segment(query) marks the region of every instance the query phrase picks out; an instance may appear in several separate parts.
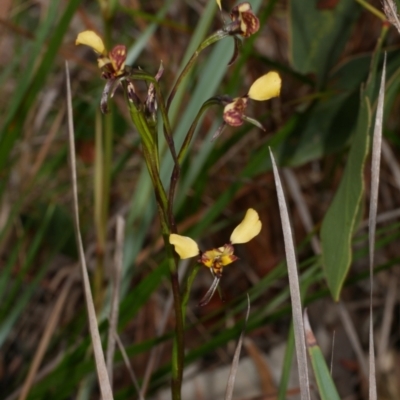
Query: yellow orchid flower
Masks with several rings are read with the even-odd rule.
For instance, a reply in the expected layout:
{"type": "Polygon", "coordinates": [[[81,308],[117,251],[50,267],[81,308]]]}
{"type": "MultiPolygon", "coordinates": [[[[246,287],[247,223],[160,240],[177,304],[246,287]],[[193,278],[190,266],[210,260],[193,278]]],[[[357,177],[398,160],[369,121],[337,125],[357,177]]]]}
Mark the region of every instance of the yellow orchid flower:
{"type": "Polygon", "coordinates": [[[227,266],[238,258],[234,255],[234,250],[233,245],[247,243],[260,233],[262,226],[258,213],[253,209],[251,208],[247,210],[244,218],[239,225],[235,228],[230,237],[230,242],[221,247],[212,249],[205,252],[201,252],[196,242],[189,237],[176,234],[170,234],[169,241],[174,246],[175,250],[181,259],[191,258],[201,254],[199,261],[208,268],[212,269],[215,274],[221,274],[223,266],[227,266]]]}
{"type": "Polygon", "coordinates": [[[205,305],[210,299],[215,291],[219,281],[222,276],[223,267],[224,267],[239,259],[234,253],[234,245],[245,243],[251,240],[260,233],[262,226],[258,213],[253,208],[248,209],[244,218],[237,227],[233,231],[230,237],[230,242],[220,247],[203,252],[201,252],[196,242],[189,237],[176,234],[171,234],[169,238],[170,243],[174,246],[175,250],[181,259],[185,259],[194,257],[200,254],[199,262],[210,269],[215,278],[213,284],[200,304],[205,305]]]}
{"type": "Polygon", "coordinates": [[[111,51],[107,52],[103,41],[99,35],[95,32],[90,30],[86,30],[78,34],[75,44],[78,45],[85,45],[93,49],[98,55],[98,66],[103,72],[103,77],[107,80],[117,78],[123,75],[125,71],[125,62],[127,54],[126,46],[122,45],[116,45],[111,51]]]}
{"type": "Polygon", "coordinates": [[[223,114],[223,118],[226,124],[236,127],[242,125],[245,119],[257,126],[262,128],[262,125],[255,120],[246,117],[245,112],[247,105],[249,99],[260,101],[268,100],[274,97],[279,97],[282,83],[281,78],[277,72],[272,71],[255,80],[246,95],[232,99],[231,101],[226,103],[223,114]]]}

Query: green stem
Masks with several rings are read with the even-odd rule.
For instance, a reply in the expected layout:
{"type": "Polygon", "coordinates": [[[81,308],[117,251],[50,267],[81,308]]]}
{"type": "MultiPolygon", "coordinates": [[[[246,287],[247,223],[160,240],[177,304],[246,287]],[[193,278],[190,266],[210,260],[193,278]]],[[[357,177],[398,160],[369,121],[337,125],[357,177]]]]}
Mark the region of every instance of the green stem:
{"type": "Polygon", "coordinates": [[[181,72],[179,76],[171,90],[171,92],[167,100],[166,107],[168,113],[169,108],[182,80],[185,78],[193,66],[197,58],[202,50],[214,43],[224,38],[230,34],[229,29],[222,28],[204,40],[193,54],[184,68],[181,72]]]}
{"type": "Polygon", "coordinates": [[[364,0],[356,0],[359,4],[367,10],[369,11],[384,22],[387,20],[385,15],[380,11],[376,8],[364,0]]]}
{"type": "Polygon", "coordinates": [[[180,173],[180,166],[184,159],[188,149],[198,123],[202,115],[210,106],[215,105],[220,105],[221,103],[220,98],[214,97],[204,102],[202,106],[198,112],[189,129],[186,135],[183,143],[177,157],[177,163],[175,163],[174,168],[171,175],[169,192],[168,201],[169,208],[168,209],[168,215],[173,215],[173,206],[175,194],[177,183],[179,179],[180,173]]]}
{"type": "Polygon", "coordinates": [[[138,131],[142,140],[142,149],[144,158],[153,186],[154,191],[156,198],[161,225],[162,234],[165,246],[167,257],[169,263],[171,284],[174,298],[174,306],[176,322],[175,325],[175,334],[172,358],[172,382],[171,387],[173,400],[181,400],[181,389],[183,373],[184,355],[184,325],[182,311],[182,302],[177,267],[177,261],[175,257],[173,247],[169,242],[169,237],[171,233],[170,219],[168,213],[168,198],[160,178],[159,169],[159,157],[156,136],[155,126],[149,126],[149,122],[146,118],[142,109],[129,100],[127,89],[127,83],[123,82],[127,102],[132,120],[138,131]]]}
{"type": "Polygon", "coordinates": [[[160,110],[161,116],[163,120],[164,130],[164,135],[174,161],[176,161],[176,152],[173,139],[172,132],[164,98],[160,89],[158,81],[152,76],[146,72],[142,71],[132,71],[129,75],[130,80],[143,80],[153,84],[156,91],[157,101],[158,106],[160,110]]]}

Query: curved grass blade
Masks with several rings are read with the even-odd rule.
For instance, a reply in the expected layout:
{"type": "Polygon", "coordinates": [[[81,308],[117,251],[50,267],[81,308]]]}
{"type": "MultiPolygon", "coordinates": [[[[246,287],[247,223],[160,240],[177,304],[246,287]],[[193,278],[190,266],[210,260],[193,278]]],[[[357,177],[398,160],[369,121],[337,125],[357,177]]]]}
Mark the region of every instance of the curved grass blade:
{"type": "Polygon", "coordinates": [[[31,388],[41,363],[49,346],[51,338],[58,325],[59,319],[67,299],[67,297],[76,278],[76,273],[71,273],[64,284],[60,294],[57,299],[47,321],[46,326],[38,346],[33,360],[29,368],[29,371],[23,385],[22,390],[19,396],[18,400],[25,400],[27,397],[31,388]]]}
{"type": "Polygon", "coordinates": [[[116,226],[115,255],[112,282],[112,297],[110,309],[109,325],[107,355],[106,360],[108,373],[111,387],[113,382],[113,364],[115,348],[115,338],[117,334],[117,329],[119,310],[120,288],[121,272],[122,274],[123,256],[124,235],[125,227],[125,219],[121,216],[117,216],[116,226]]]}
{"type": "Polygon", "coordinates": [[[296,352],[299,372],[299,379],[301,395],[301,399],[310,399],[308,371],[307,359],[304,332],[301,299],[295,251],[288,212],[281,182],[278,171],[272,151],[270,149],[270,154],[272,162],[275,182],[276,187],[285,246],[286,259],[288,268],[289,283],[292,307],[294,331],[295,335],[296,352]]]}
{"type": "Polygon", "coordinates": [[[231,400],[232,398],[234,386],[235,379],[239,363],[239,359],[242,345],[249,315],[250,311],[250,299],[247,293],[247,309],[245,321],[238,343],[235,351],[228,380],[225,397],[225,400],[231,400]]]}
{"type": "Polygon", "coordinates": [[[95,357],[95,361],[99,385],[103,400],[113,400],[112,390],[110,384],[100,337],[95,310],[85,258],[80,230],[77,183],[76,168],[74,134],[72,107],[72,102],[69,71],[67,61],[66,64],[67,94],[68,116],[68,127],[70,151],[70,160],[74,213],[74,218],[77,242],[77,246],[79,251],[80,264],[87,308],[89,325],[93,348],[95,357]]]}

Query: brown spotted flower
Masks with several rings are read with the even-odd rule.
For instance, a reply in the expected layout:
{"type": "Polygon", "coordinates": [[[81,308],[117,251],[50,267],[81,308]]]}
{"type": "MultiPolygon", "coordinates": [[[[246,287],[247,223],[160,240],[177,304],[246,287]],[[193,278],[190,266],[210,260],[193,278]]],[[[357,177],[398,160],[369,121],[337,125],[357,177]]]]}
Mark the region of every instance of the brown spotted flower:
{"type": "MultiPolygon", "coordinates": [[[[227,65],[232,65],[237,58],[241,45],[241,41],[239,38],[240,36],[246,38],[252,35],[258,31],[260,26],[259,20],[252,10],[251,6],[249,2],[244,2],[233,7],[230,14],[231,22],[225,25],[222,31],[226,34],[232,36],[234,40],[234,50],[233,55],[231,59],[227,65]]],[[[221,1],[216,0],[216,1],[221,11],[221,1]]]]}
{"type": "Polygon", "coordinates": [[[238,25],[234,33],[239,34],[244,37],[248,37],[252,35],[258,31],[260,25],[259,20],[252,10],[250,3],[246,2],[243,2],[234,7],[233,8],[230,15],[233,23],[238,25]]]}
{"type": "Polygon", "coordinates": [[[100,69],[101,69],[103,78],[107,80],[101,99],[101,109],[104,114],[109,110],[107,105],[109,97],[113,97],[115,91],[126,74],[125,65],[126,57],[127,55],[126,46],[119,44],[113,47],[111,51],[107,52],[103,41],[99,35],[93,31],[88,30],[78,34],[75,44],[78,45],[82,44],[92,48],[98,56],[97,62],[100,69]]]}
{"type": "Polygon", "coordinates": [[[77,45],[82,44],[91,47],[98,55],[98,66],[102,71],[104,79],[109,79],[116,78],[124,74],[125,68],[126,54],[127,56],[126,46],[118,44],[111,51],[107,52],[104,45],[103,41],[99,35],[93,31],[88,30],[78,34],[75,44],[77,45]]]}
{"type": "Polygon", "coordinates": [[[235,228],[230,237],[230,242],[220,247],[203,252],[201,252],[196,242],[189,237],[183,236],[176,234],[171,234],[169,240],[182,260],[200,255],[198,261],[206,267],[210,269],[214,277],[214,282],[199,305],[205,305],[210,300],[218,285],[218,283],[222,276],[223,268],[237,260],[238,258],[234,253],[234,245],[248,242],[260,233],[262,225],[258,214],[253,208],[248,209],[244,218],[240,224],[235,228]]]}
{"type": "Polygon", "coordinates": [[[274,97],[279,96],[281,88],[281,78],[277,72],[272,71],[258,78],[252,85],[246,95],[232,99],[226,100],[226,98],[222,101],[226,104],[223,113],[223,118],[226,124],[236,127],[242,125],[245,120],[254,124],[262,128],[262,125],[257,121],[246,116],[245,112],[247,105],[249,99],[260,101],[268,100],[274,97]]]}

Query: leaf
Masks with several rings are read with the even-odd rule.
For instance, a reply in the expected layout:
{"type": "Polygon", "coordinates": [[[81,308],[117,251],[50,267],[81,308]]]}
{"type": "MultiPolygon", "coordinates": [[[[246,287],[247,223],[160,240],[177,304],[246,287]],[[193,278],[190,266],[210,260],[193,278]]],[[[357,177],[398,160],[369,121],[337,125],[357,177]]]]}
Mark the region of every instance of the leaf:
{"type": "Polygon", "coordinates": [[[339,187],[322,223],[321,232],[322,260],[325,271],[327,282],[333,298],[337,301],[346,275],[350,266],[351,260],[351,241],[355,226],[356,219],[364,189],[363,176],[364,163],[368,152],[370,122],[371,118],[370,102],[362,90],[361,101],[361,105],[356,130],[356,134],[349,155],[346,167],[341,181],[339,187]]]}
{"type": "Polygon", "coordinates": [[[359,13],[359,7],[354,0],[342,0],[337,2],[335,6],[329,9],[318,9],[318,0],[313,0],[304,1],[290,0],[289,20],[290,28],[290,55],[293,67],[301,73],[315,73],[319,86],[325,82],[331,68],[335,64],[347,41],[353,24],[357,18],[359,13]]]}
{"type": "Polygon", "coordinates": [[[300,390],[302,399],[310,399],[307,360],[305,342],[302,308],[297,264],[293,239],[288,212],[281,182],[276,164],[271,150],[270,152],[272,161],[274,177],[277,193],[281,221],[284,239],[286,260],[288,269],[291,302],[292,306],[292,313],[295,341],[296,353],[298,366],[300,390]]]}
{"type": "Polygon", "coordinates": [[[376,76],[377,65],[379,58],[382,40],[386,33],[386,29],[382,29],[380,41],[373,57],[368,82],[365,88],[361,90],[360,108],[354,137],[343,176],[338,189],[322,223],[321,230],[322,261],[328,285],[334,299],[338,302],[344,281],[350,267],[352,257],[351,246],[351,240],[360,211],[361,200],[364,192],[364,185],[363,174],[365,162],[368,152],[371,116],[371,105],[373,98],[376,76]]]}

